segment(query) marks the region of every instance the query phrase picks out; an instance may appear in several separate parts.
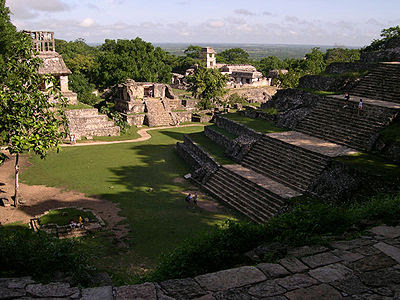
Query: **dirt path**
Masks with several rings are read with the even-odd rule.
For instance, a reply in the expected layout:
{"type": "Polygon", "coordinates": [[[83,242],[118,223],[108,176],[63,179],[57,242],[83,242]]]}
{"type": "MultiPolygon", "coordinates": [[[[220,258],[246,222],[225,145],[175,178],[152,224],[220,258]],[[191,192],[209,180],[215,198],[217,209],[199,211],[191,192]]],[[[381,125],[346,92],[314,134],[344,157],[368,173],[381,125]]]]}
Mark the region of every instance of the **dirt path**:
{"type": "Polygon", "coordinates": [[[141,137],[134,139],[130,140],[112,141],[105,141],[89,142],[73,144],[63,144],[60,146],[64,147],[68,147],[87,146],[102,145],[111,144],[128,143],[139,142],[148,140],[152,137],[151,136],[148,132],[148,131],[165,129],[175,128],[188,127],[197,126],[201,126],[201,123],[200,125],[194,124],[187,124],[189,125],[169,126],[160,127],[146,128],[141,129],[137,132],[140,136],[141,137]]]}

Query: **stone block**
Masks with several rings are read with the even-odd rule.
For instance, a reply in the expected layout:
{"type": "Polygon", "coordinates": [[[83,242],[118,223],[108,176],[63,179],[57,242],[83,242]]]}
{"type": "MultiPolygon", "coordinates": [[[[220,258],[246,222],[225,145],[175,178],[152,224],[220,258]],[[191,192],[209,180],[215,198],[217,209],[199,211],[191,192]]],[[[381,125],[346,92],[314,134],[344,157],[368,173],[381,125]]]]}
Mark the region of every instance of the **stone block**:
{"type": "Polygon", "coordinates": [[[396,285],[400,284],[400,270],[392,268],[386,268],[384,269],[376,270],[368,272],[365,272],[359,275],[360,278],[363,283],[369,286],[378,287],[396,285]]]}
{"type": "Polygon", "coordinates": [[[341,295],[337,290],[330,286],[326,284],[322,284],[320,285],[313,286],[311,287],[298,289],[291,292],[285,294],[286,297],[291,300],[322,300],[320,299],[329,300],[333,300],[344,299],[341,295]]]}
{"type": "Polygon", "coordinates": [[[389,256],[396,261],[398,262],[396,263],[400,263],[400,249],[396,247],[392,246],[382,242],[379,243],[374,245],[374,247],[378,249],[384,253],[388,256],[389,256]]]}
{"type": "Polygon", "coordinates": [[[342,250],[347,250],[360,247],[363,246],[371,245],[371,244],[375,243],[375,241],[371,239],[361,238],[352,240],[344,241],[339,241],[330,243],[330,245],[334,248],[336,248],[342,250]]]}
{"type": "Polygon", "coordinates": [[[195,280],[205,289],[211,291],[227,290],[228,289],[244,286],[250,284],[257,283],[266,280],[267,278],[260,270],[254,267],[247,266],[238,268],[226,270],[208,274],[202,275],[195,277],[195,280]]]}
{"type": "Polygon", "coordinates": [[[35,282],[30,278],[32,277],[22,277],[20,278],[8,278],[0,279],[0,287],[5,287],[11,289],[23,289],[29,284],[31,284],[35,282]]]}
{"type": "Polygon", "coordinates": [[[356,270],[360,272],[365,272],[390,267],[396,265],[396,261],[382,253],[381,254],[370,256],[368,256],[362,259],[352,263],[350,266],[353,270],[356,270]]]}
{"type": "Polygon", "coordinates": [[[288,270],[293,273],[298,273],[303,272],[309,269],[306,265],[304,265],[301,261],[296,258],[284,258],[279,261],[279,265],[280,264],[288,270]]]}
{"type": "Polygon", "coordinates": [[[294,248],[288,250],[288,255],[298,257],[300,257],[312,255],[328,251],[329,249],[323,246],[315,245],[313,246],[305,246],[294,248]]]}
{"type": "Polygon", "coordinates": [[[66,297],[70,296],[79,292],[79,289],[75,287],[70,287],[69,283],[51,283],[46,285],[40,284],[31,284],[26,287],[26,291],[31,295],[37,297],[49,298],[52,297],[66,297]]]}
{"type": "Polygon", "coordinates": [[[364,246],[359,248],[353,249],[351,250],[354,252],[356,252],[362,255],[367,256],[376,255],[380,253],[380,251],[374,247],[372,246],[364,246]]]}
{"type": "Polygon", "coordinates": [[[25,289],[9,289],[4,287],[0,287],[0,299],[12,299],[25,296],[26,294],[26,293],[25,289]]]}
{"type": "Polygon", "coordinates": [[[314,278],[324,283],[327,283],[335,281],[342,280],[352,275],[352,270],[348,268],[341,264],[333,264],[322,267],[309,271],[309,275],[310,275],[314,278]]]}
{"type": "Polygon", "coordinates": [[[109,300],[113,300],[113,291],[111,286],[102,286],[104,287],[99,287],[83,289],[82,291],[82,295],[81,300],[92,300],[96,299],[109,300]]]}
{"type": "Polygon", "coordinates": [[[128,300],[135,299],[148,300],[152,300],[157,299],[157,293],[155,285],[152,283],[145,283],[143,284],[131,286],[124,286],[118,287],[115,289],[116,293],[116,300],[128,300]]]}
{"type": "Polygon", "coordinates": [[[283,288],[274,281],[270,280],[271,281],[266,281],[255,285],[248,290],[248,293],[253,296],[262,298],[276,296],[282,294],[286,292],[286,289],[283,288]]]}
{"type": "Polygon", "coordinates": [[[310,267],[314,268],[334,263],[341,261],[341,259],[330,252],[326,252],[328,253],[322,253],[306,257],[303,257],[301,260],[310,267]]]}
{"type": "Polygon", "coordinates": [[[395,238],[400,237],[400,226],[393,227],[389,226],[378,226],[371,229],[370,232],[374,233],[374,234],[388,238],[395,238]]]}
{"type": "Polygon", "coordinates": [[[176,299],[190,299],[199,297],[203,296],[207,294],[199,285],[198,283],[191,278],[184,279],[177,279],[165,281],[160,283],[161,286],[168,295],[176,299]]]}
{"type": "Polygon", "coordinates": [[[345,280],[337,281],[331,283],[334,287],[343,292],[350,295],[359,294],[363,293],[369,290],[369,288],[363,284],[359,278],[355,276],[351,276],[353,277],[346,278],[345,280]]]}
{"type": "Polygon", "coordinates": [[[346,250],[342,250],[336,249],[332,251],[332,253],[341,259],[346,262],[353,262],[363,258],[364,257],[362,254],[355,252],[351,252],[346,250]]]}
{"type": "Polygon", "coordinates": [[[279,284],[281,286],[288,290],[292,290],[310,286],[318,283],[318,281],[308,275],[304,274],[297,274],[289,276],[282,278],[276,279],[275,282],[279,284]]]}
{"type": "Polygon", "coordinates": [[[278,264],[266,263],[261,263],[263,264],[258,264],[256,267],[262,271],[268,278],[272,278],[283,277],[291,274],[290,273],[289,271],[288,271],[282,266],[278,264]]]}

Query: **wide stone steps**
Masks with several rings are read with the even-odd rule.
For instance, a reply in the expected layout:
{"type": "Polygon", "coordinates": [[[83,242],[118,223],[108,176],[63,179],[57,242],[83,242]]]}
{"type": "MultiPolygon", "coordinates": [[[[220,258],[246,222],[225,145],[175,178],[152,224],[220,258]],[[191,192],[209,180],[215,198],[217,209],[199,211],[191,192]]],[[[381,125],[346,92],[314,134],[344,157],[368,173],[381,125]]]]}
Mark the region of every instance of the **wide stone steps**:
{"type": "Polygon", "coordinates": [[[294,145],[270,137],[264,136],[260,141],[256,142],[250,151],[242,160],[241,164],[246,167],[292,188],[298,191],[305,192],[315,177],[323,171],[327,164],[328,159],[321,155],[294,145]]]}
{"type": "Polygon", "coordinates": [[[120,135],[120,128],[114,124],[114,122],[109,120],[107,116],[98,113],[97,109],[80,109],[78,110],[74,110],[66,111],[66,113],[70,135],[74,135],[77,140],[84,136],[86,137],[99,136],[116,136],[120,135]]]}
{"type": "Polygon", "coordinates": [[[244,177],[229,170],[223,167],[221,167],[218,171],[213,174],[203,186],[208,191],[218,198],[254,221],[261,223],[266,221],[275,215],[279,213],[279,209],[284,205],[284,201],[281,197],[244,177]]]}
{"type": "Polygon", "coordinates": [[[361,79],[359,83],[351,92],[351,94],[372,99],[384,100],[393,102],[400,103],[400,64],[381,64],[375,69],[370,71],[365,77],[361,79]]]}

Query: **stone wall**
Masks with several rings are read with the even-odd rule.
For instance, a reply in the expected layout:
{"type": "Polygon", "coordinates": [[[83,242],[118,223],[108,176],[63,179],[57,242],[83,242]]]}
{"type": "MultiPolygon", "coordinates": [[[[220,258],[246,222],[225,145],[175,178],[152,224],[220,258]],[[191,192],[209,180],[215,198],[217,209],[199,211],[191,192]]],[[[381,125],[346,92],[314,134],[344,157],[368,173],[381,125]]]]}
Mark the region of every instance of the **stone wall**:
{"type": "Polygon", "coordinates": [[[335,62],[330,64],[326,67],[326,68],[325,72],[329,74],[340,74],[352,72],[362,72],[370,70],[376,68],[377,64],[373,63],[361,62],[335,62]]]}
{"type": "Polygon", "coordinates": [[[257,140],[261,138],[262,134],[252,129],[251,129],[240,123],[221,116],[216,116],[214,119],[215,124],[219,127],[237,136],[245,135],[246,136],[251,137],[257,140]]]}
{"type": "Polygon", "coordinates": [[[266,103],[261,105],[261,108],[269,108],[273,107],[277,109],[278,113],[275,118],[277,126],[280,127],[291,129],[293,130],[301,120],[305,118],[312,110],[317,103],[321,100],[322,96],[316,95],[302,90],[294,89],[286,89],[284,90],[279,90],[276,94],[270,101],[266,103]]]}
{"type": "Polygon", "coordinates": [[[174,119],[180,123],[185,122],[191,122],[192,120],[192,113],[188,111],[181,111],[179,112],[171,112],[171,115],[172,113],[174,119]]]}
{"type": "Polygon", "coordinates": [[[144,123],[145,118],[145,114],[143,113],[140,113],[136,114],[122,114],[123,117],[126,122],[131,126],[142,126],[144,123]]]}
{"type": "Polygon", "coordinates": [[[351,90],[358,82],[360,78],[340,76],[339,77],[335,76],[310,75],[307,75],[300,78],[298,88],[318,90],[327,91],[341,91],[343,92],[351,90]]]}
{"type": "Polygon", "coordinates": [[[212,140],[218,144],[222,146],[226,149],[234,147],[233,146],[233,140],[230,139],[223,134],[207,126],[205,127],[204,128],[204,134],[212,140]]]}
{"type": "Polygon", "coordinates": [[[203,165],[208,164],[209,164],[217,168],[221,165],[217,162],[204,150],[198,145],[192,141],[188,135],[184,135],[184,143],[186,147],[200,159],[203,165]]]}
{"type": "Polygon", "coordinates": [[[249,103],[263,103],[269,101],[274,94],[276,93],[277,89],[277,87],[270,86],[269,87],[265,87],[255,88],[253,87],[245,88],[229,89],[228,93],[224,96],[224,100],[226,101],[232,94],[238,94],[239,96],[247,98],[249,103]]]}
{"type": "Polygon", "coordinates": [[[360,60],[364,62],[393,62],[400,61],[400,47],[396,47],[398,48],[394,48],[380,51],[367,52],[363,52],[361,55],[360,60]]]}

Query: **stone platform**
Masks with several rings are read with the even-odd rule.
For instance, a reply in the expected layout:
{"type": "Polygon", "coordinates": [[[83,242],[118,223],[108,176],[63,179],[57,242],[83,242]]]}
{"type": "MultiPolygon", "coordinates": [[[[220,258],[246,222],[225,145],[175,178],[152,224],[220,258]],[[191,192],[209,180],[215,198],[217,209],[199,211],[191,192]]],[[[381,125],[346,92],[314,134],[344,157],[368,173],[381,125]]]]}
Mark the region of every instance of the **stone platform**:
{"type": "Polygon", "coordinates": [[[203,275],[192,278],[170,280],[159,283],[146,283],[138,285],[117,287],[107,286],[83,289],[72,287],[65,283],[36,284],[29,277],[0,279],[0,299],[30,299],[34,298],[59,299],[93,299],[116,300],[140,299],[149,300],[162,299],[166,300],[177,299],[215,300],[230,299],[310,300],[335,299],[400,299],[400,227],[378,226],[371,229],[368,235],[352,240],[335,241],[326,246],[310,246],[288,249],[288,256],[275,263],[262,263],[255,266],[245,266],[203,275]]]}
{"type": "Polygon", "coordinates": [[[334,143],[318,138],[300,132],[292,131],[276,133],[265,134],[268,136],[299,147],[321,154],[330,157],[334,157],[354,154],[359,152],[355,150],[345,146],[334,143]]]}

